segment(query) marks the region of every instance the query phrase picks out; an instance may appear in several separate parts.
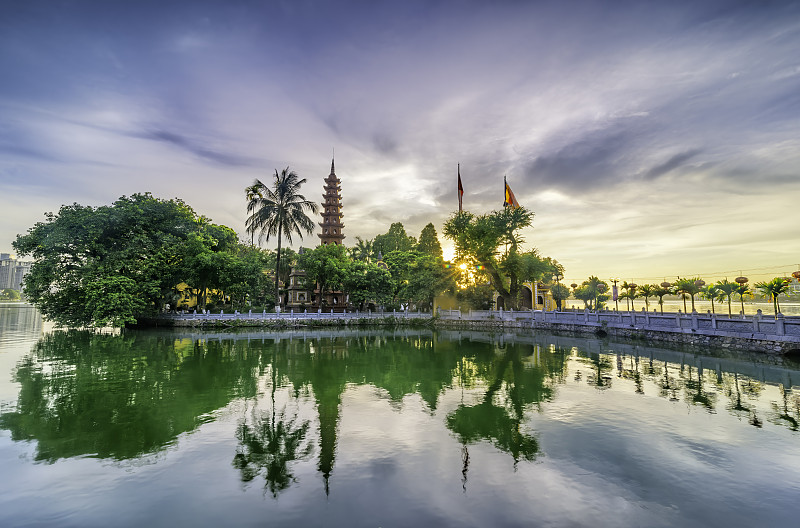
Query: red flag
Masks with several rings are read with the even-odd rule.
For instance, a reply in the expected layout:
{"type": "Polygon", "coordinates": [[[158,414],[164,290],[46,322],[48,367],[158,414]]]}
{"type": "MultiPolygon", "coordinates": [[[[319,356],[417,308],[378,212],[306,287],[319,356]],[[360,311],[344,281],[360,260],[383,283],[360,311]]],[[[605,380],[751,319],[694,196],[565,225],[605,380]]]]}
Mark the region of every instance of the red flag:
{"type": "Polygon", "coordinates": [[[459,212],[463,211],[462,210],[462,200],[464,192],[460,174],[460,162],[458,165],[458,192],[459,212]]]}

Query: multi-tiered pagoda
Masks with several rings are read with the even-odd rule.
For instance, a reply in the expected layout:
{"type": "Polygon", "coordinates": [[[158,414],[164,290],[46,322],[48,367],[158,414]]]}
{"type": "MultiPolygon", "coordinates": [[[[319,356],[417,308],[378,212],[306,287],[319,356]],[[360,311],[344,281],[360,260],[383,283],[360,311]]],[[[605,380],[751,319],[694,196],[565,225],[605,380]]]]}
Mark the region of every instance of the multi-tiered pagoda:
{"type": "Polygon", "coordinates": [[[340,179],[335,175],[334,162],[332,159],[331,172],[325,180],[322,208],[322,214],[323,221],[319,224],[323,230],[319,235],[322,244],[326,245],[331,244],[341,244],[345,236],[342,232],[344,226],[341,222],[342,215],[341,210],[341,194],[340,179]]]}

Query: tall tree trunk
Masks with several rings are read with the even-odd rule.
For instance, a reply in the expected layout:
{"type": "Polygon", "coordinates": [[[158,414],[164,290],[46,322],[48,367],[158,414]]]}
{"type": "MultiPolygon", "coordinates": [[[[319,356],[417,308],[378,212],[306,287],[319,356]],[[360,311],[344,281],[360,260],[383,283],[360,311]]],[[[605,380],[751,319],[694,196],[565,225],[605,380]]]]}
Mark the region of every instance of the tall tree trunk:
{"type": "Polygon", "coordinates": [[[278,231],[278,240],[276,261],[275,294],[276,303],[276,307],[279,307],[281,303],[279,288],[280,259],[280,255],[282,234],[282,222],[279,222],[278,231]]]}

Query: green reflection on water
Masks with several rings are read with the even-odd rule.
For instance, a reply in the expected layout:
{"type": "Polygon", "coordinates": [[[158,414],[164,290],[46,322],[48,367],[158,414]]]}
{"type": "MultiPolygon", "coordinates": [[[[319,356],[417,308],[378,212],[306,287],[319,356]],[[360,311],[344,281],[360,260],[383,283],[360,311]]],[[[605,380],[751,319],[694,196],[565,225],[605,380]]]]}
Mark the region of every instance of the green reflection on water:
{"type": "MultiPolygon", "coordinates": [[[[540,440],[530,426],[530,416],[556,397],[559,387],[572,382],[606,392],[619,382],[633,392],[682,402],[714,414],[722,409],[760,428],[765,417],[770,423],[797,430],[800,417],[800,398],[791,391],[791,381],[783,382],[782,400],[758,403],[765,384],[754,375],[740,374],[756,367],[747,362],[707,368],[715,359],[643,347],[609,350],[592,342],[544,337],[524,338],[513,344],[484,334],[471,335],[475,340],[425,333],[390,334],[354,332],[337,336],[312,333],[287,339],[276,333],[253,339],[242,335],[127,332],[117,336],[75,331],[47,333],[18,365],[13,379],[21,385],[15,409],[0,416],[0,427],[9,430],[14,441],[36,440],[36,461],[51,462],[64,458],[83,456],[122,460],[153,454],[173,444],[180,434],[193,431],[235,400],[253,403],[238,422],[231,444],[232,463],[243,482],[264,481],[265,492],[276,496],[294,482],[293,464],[314,455],[327,492],[335,462],[343,395],[350,386],[373,385],[398,410],[408,395],[419,395],[427,413],[434,417],[445,391],[461,391],[461,401],[441,419],[462,447],[464,485],[469,467],[469,446],[484,441],[518,461],[531,461],[541,455],[540,440]],[[300,401],[313,401],[316,423],[300,415],[300,401]],[[278,389],[286,391],[293,403],[275,402],[278,389]],[[257,402],[269,400],[269,409],[261,410],[257,402]]],[[[792,372],[776,370],[774,376],[790,376],[792,372]]]]}
{"type": "Polygon", "coordinates": [[[51,462],[63,458],[89,455],[102,458],[126,459],[154,452],[173,442],[179,434],[192,430],[209,418],[207,414],[226,405],[235,397],[255,395],[256,379],[254,373],[259,361],[243,344],[210,342],[204,344],[172,338],[141,335],[105,335],[88,332],[73,331],[46,334],[17,368],[13,379],[21,385],[15,412],[0,415],[0,427],[10,430],[14,440],[37,440],[35,460],[51,462]]]}

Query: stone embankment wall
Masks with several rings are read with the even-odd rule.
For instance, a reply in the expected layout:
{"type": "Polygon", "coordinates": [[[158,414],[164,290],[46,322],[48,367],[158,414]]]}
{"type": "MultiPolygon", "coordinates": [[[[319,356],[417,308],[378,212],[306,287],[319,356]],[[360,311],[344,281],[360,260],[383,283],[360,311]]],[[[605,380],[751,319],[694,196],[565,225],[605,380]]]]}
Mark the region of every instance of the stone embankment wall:
{"type": "Polygon", "coordinates": [[[329,326],[428,325],[437,327],[481,330],[524,329],[537,329],[555,333],[584,334],[682,344],[717,347],[725,349],[754,351],[772,354],[800,353],[800,317],[737,316],[732,318],[710,314],[698,314],[601,311],[597,313],[586,311],[551,312],[535,311],[479,311],[439,310],[436,317],[420,312],[291,313],[191,314],[166,316],[141,323],[148,326],[296,328],[329,326]]]}
{"type": "Polygon", "coordinates": [[[606,311],[595,313],[587,311],[552,312],[474,311],[462,313],[457,310],[443,311],[439,313],[440,319],[436,325],[472,328],[485,327],[542,329],[548,331],[599,335],[683,344],[711,346],[729,349],[754,351],[773,354],[800,353],[800,317],[765,317],[759,314],[755,316],[721,317],[714,314],[686,314],[676,313],[664,314],[606,311]]]}

